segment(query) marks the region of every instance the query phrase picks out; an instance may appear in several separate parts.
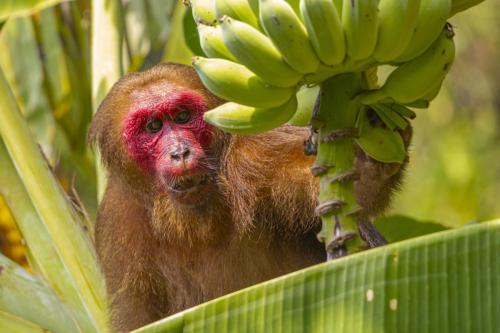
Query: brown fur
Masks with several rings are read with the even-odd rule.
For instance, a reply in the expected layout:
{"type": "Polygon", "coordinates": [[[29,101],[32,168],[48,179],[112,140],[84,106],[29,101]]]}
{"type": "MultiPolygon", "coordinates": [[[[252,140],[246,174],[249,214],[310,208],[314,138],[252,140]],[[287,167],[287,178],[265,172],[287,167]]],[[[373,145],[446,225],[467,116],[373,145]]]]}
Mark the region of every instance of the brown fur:
{"type": "MultiPolygon", "coordinates": [[[[122,136],[121,124],[130,106],[131,96],[156,84],[176,85],[202,93],[210,109],[222,102],[204,89],[193,70],[182,65],[158,65],[148,72],[129,75],[118,82],[104,101],[94,119],[89,136],[92,141],[98,143],[109,176],[107,188],[99,210],[96,228],[96,244],[98,256],[106,278],[107,289],[110,296],[113,328],[119,332],[125,332],[200,303],[256,283],[320,262],[325,260],[324,246],[315,239],[321,223],[314,213],[318,191],[318,179],[312,177],[309,168],[314,160],[303,155],[303,141],[308,135],[308,130],[286,126],[261,135],[244,137],[227,135],[217,130],[211,146],[216,188],[199,207],[180,206],[166,193],[159,192],[151,176],[147,176],[127,155],[122,136]]],[[[370,189],[368,197],[363,197],[361,186],[387,186],[387,177],[379,183],[368,183],[362,174],[357,186],[357,196],[368,203],[381,189],[370,189]]],[[[371,169],[372,165],[358,153],[358,167],[371,169]]],[[[377,169],[369,173],[370,178],[376,176],[377,169]]],[[[360,201],[361,206],[371,206],[360,201]]]]}

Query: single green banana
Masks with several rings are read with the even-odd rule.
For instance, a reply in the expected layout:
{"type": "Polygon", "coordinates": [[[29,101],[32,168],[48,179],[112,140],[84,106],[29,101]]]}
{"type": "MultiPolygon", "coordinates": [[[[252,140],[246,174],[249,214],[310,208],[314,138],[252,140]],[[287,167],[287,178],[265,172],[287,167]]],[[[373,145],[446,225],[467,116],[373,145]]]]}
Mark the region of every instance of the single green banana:
{"type": "Polygon", "coordinates": [[[386,63],[398,57],[405,49],[408,45],[416,25],[419,11],[420,0],[382,0],[379,5],[379,24],[377,42],[373,56],[379,63],[386,63]]]}
{"type": "Polygon", "coordinates": [[[480,3],[484,1],[485,0],[452,0],[451,8],[450,17],[454,15],[459,12],[463,11],[480,3]]]}
{"type": "Polygon", "coordinates": [[[432,43],[437,39],[446,23],[446,21],[449,16],[451,8],[451,0],[421,0],[418,16],[415,28],[410,42],[401,55],[394,60],[395,63],[399,63],[406,62],[420,55],[427,50],[432,43]]]}
{"type": "Polygon", "coordinates": [[[432,101],[436,98],[439,93],[441,89],[442,83],[444,80],[444,76],[443,79],[433,84],[428,93],[420,99],[411,103],[406,104],[411,107],[418,108],[424,108],[424,109],[429,107],[431,101],[432,101]]]}
{"type": "Polygon", "coordinates": [[[209,111],[204,114],[204,120],[209,123],[223,130],[234,134],[251,135],[265,132],[280,126],[288,121],[295,113],[297,106],[297,99],[293,97],[283,105],[273,108],[268,109],[251,107],[231,102],[226,103],[209,111]]]}
{"type": "Polygon", "coordinates": [[[220,58],[229,60],[237,62],[237,60],[226,47],[223,39],[222,30],[220,26],[211,26],[200,23],[198,25],[198,29],[200,41],[200,45],[202,49],[207,56],[211,58],[220,58]]]}
{"type": "Polygon", "coordinates": [[[215,95],[226,100],[249,106],[260,108],[272,108],[282,105],[289,100],[292,95],[295,91],[291,88],[283,88],[271,86],[253,73],[244,66],[227,60],[211,58],[193,57],[193,65],[204,85],[215,95]]]}
{"type": "Polygon", "coordinates": [[[453,39],[454,32],[448,23],[438,38],[422,55],[400,66],[389,75],[384,84],[380,89],[371,91],[365,94],[361,99],[362,103],[371,105],[389,98],[401,104],[408,104],[423,98],[434,91],[436,82],[441,82],[450,69],[455,55],[455,49],[453,39]]]}
{"type": "Polygon", "coordinates": [[[293,70],[284,60],[280,53],[273,44],[269,38],[253,27],[246,23],[238,21],[224,15],[220,20],[220,24],[225,45],[238,61],[256,74],[270,84],[279,87],[290,87],[296,85],[302,77],[302,75],[293,70]]]}
{"type": "Polygon", "coordinates": [[[354,60],[360,60],[365,59],[371,56],[375,48],[377,42],[378,22],[378,6],[379,0],[344,0],[342,7],[342,22],[345,33],[346,39],[347,52],[348,56],[354,60]]]}
{"type": "Polygon", "coordinates": [[[439,93],[441,89],[443,81],[444,81],[445,77],[442,78],[442,79],[431,87],[429,91],[423,98],[425,100],[429,102],[429,103],[435,99],[439,93]]]}
{"type": "Polygon", "coordinates": [[[372,126],[364,110],[360,114],[360,118],[358,120],[360,136],[354,140],[360,148],[368,155],[378,161],[386,163],[403,163],[406,158],[406,153],[403,140],[401,136],[397,131],[377,126],[372,126]]]}
{"type": "Polygon", "coordinates": [[[331,65],[335,65],[341,63],[345,56],[345,42],[344,33],[340,16],[335,6],[331,0],[300,0],[300,8],[303,20],[313,47],[318,57],[324,64],[331,65]]]}
{"type": "Polygon", "coordinates": [[[255,8],[246,0],[215,0],[215,12],[218,19],[225,15],[229,16],[235,19],[245,22],[258,29],[259,29],[259,22],[258,18],[254,12],[255,8]]]}
{"type": "Polygon", "coordinates": [[[269,37],[281,53],[288,64],[296,71],[303,74],[312,73],[316,71],[320,63],[309,40],[306,30],[299,18],[290,5],[284,0],[260,0],[259,5],[261,24],[269,37]]]}
{"type": "Polygon", "coordinates": [[[293,116],[288,122],[290,124],[294,126],[308,126],[310,123],[315,103],[319,94],[320,86],[316,85],[317,86],[310,87],[304,86],[298,91],[296,95],[298,103],[296,112],[293,116]]]}
{"type": "Polygon", "coordinates": [[[214,0],[190,0],[193,16],[197,23],[202,22],[206,24],[210,24],[216,21],[214,0]]]}

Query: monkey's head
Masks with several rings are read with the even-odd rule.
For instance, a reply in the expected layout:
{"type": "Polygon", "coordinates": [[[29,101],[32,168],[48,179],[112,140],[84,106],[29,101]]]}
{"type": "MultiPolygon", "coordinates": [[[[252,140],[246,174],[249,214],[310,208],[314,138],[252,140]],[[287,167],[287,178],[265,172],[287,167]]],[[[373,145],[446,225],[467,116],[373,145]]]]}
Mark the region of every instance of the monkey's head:
{"type": "Polygon", "coordinates": [[[209,195],[211,189],[215,186],[214,179],[216,163],[212,163],[222,152],[223,133],[202,120],[204,112],[222,103],[222,101],[207,91],[192,68],[175,64],[161,64],[145,72],[130,74],[124,77],[115,84],[100,106],[93,120],[89,134],[91,142],[97,141],[102,155],[102,159],[111,176],[121,177],[141,193],[166,193],[181,204],[192,205],[201,204],[209,195]]]}

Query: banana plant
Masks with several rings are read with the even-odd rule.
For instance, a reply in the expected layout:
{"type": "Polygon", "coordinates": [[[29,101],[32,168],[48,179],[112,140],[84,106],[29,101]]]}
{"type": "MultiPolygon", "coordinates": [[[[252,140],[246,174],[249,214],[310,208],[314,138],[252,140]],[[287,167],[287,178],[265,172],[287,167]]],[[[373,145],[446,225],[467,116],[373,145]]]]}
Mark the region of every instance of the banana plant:
{"type": "Polygon", "coordinates": [[[320,178],[319,204],[315,213],[321,217],[323,227],[318,236],[324,243],[329,260],[363,249],[362,235],[358,233],[357,221],[370,215],[369,208],[356,201],[353,182],[359,178],[359,172],[354,165],[356,146],[371,158],[381,162],[403,164],[407,158],[403,132],[416,114],[407,107],[426,108],[438,94],[442,83],[450,69],[455,55],[454,30],[447,20],[458,12],[478,4],[482,1],[424,0],[373,0],[359,1],[303,0],[297,1],[275,0],[243,1],[239,0],[191,0],[193,20],[198,25],[199,45],[208,58],[200,56],[193,58],[193,64],[205,86],[214,94],[229,101],[205,114],[206,121],[226,131],[237,134],[254,134],[264,132],[279,126],[294,118],[308,119],[311,130],[309,153],[318,155],[310,171],[320,178]],[[315,107],[306,117],[296,101],[296,96],[303,86],[319,86],[320,90],[315,107]],[[397,66],[382,85],[377,76],[378,66],[389,65],[397,66]],[[374,112],[385,126],[373,126],[371,116],[374,112]]]}

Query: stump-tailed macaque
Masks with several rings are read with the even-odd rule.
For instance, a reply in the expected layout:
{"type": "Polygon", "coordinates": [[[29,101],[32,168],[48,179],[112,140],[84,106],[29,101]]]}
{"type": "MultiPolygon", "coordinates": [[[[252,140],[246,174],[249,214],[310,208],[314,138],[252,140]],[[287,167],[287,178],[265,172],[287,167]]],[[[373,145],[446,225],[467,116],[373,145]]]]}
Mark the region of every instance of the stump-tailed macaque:
{"type": "MultiPolygon", "coordinates": [[[[326,260],[324,246],[315,238],[321,224],[314,213],[319,182],[311,174],[310,169],[314,158],[304,156],[303,143],[308,136],[308,129],[285,126],[261,135],[243,137],[226,134],[203,121],[203,113],[223,102],[205,89],[192,68],[183,65],[163,64],[144,72],[127,75],[116,83],[101,105],[93,121],[89,135],[91,141],[98,144],[108,175],[107,189],[99,209],[95,236],[98,256],[104,272],[110,301],[112,324],[116,332],[125,332],[197,304],[245,287],[326,260]]],[[[368,208],[385,185],[394,183],[400,172],[390,171],[358,152],[357,166],[369,170],[369,181],[362,174],[356,185],[360,198],[368,208]],[[373,181],[378,172],[385,177],[377,183],[373,181]],[[369,192],[363,192],[362,186],[370,186],[369,192]]]]}

